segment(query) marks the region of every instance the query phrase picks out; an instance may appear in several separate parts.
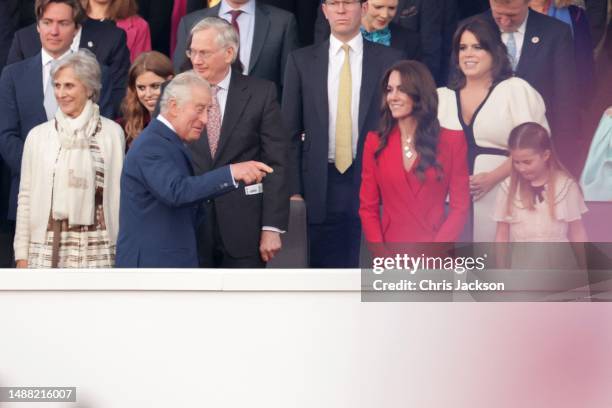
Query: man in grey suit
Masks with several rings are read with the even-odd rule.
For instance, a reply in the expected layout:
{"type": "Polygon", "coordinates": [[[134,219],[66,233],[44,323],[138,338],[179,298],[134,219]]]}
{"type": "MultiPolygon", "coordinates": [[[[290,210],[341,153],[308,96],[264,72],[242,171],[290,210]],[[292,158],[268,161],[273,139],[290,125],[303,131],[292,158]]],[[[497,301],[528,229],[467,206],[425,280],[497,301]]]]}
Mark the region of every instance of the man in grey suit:
{"type": "Polygon", "coordinates": [[[196,11],[185,16],[181,19],[177,33],[177,42],[173,60],[175,70],[179,71],[186,61],[186,52],[190,38],[189,34],[191,30],[198,22],[207,17],[219,17],[228,21],[237,29],[240,39],[239,59],[243,66],[243,74],[269,80],[276,84],[279,97],[281,93],[284,70],[289,53],[298,47],[298,36],[296,19],[290,12],[252,0],[223,0],[214,7],[196,11]]]}

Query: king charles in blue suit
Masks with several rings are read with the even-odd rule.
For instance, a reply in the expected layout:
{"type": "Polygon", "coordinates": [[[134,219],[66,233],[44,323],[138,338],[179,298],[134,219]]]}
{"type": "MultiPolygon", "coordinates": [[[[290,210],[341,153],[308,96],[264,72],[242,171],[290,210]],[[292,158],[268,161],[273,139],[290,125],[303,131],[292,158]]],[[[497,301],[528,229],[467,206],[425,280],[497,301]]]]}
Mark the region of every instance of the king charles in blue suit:
{"type": "Polygon", "coordinates": [[[120,225],[117,246],[116,267],[198,267],[198,260],[196,246],[196,228],[199,218],[199,203],[236,189],[238,180],[248,184],[260,181],[271,169],[262,163],[252,161],[228,165],[195,177],[189,151],[184,144],[198,139],[207,121],[207,109],[211,102],[211,96],[208,84],[192,72],[186,72],[177,76],[166,88],[161,100],[162,113],[152,121],[133,143],[125,160],[121,178],[120,225]]]}

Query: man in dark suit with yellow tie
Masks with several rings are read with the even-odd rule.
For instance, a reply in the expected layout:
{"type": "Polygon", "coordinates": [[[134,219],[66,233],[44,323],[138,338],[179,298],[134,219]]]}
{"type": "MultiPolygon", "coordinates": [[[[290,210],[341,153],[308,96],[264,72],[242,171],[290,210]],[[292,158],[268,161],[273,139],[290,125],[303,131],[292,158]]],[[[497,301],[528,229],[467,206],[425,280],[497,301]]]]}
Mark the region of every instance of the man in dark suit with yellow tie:
{"type": "Polygon", "coordinates": [[[400,51],[364,40],[360,32],[362,0],[326,0],[322,7],[331,28],[331,36],[321,43],[295,51],[289,57],[285,74],[282,110],[290,131],[291,151],[290,187],[294,199],[305,199],[308,221],[309,259],[311,267],[358,267],[361,229],[358,211],[363,145],[367,132],[378,128],[380,97],[379,81],[385,71],[395,62],[403,57],[400,51]]]}

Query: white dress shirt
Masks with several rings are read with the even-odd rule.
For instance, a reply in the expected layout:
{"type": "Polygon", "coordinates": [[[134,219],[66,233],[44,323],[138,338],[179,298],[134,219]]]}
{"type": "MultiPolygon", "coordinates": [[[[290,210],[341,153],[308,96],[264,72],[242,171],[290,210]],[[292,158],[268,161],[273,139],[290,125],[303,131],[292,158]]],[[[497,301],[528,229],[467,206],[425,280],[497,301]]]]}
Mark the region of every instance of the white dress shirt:
{"type": "MultiPolygon", "coordinates": [[[[345,57],[345,53],[341,46],[344,44],[332,35],[330,37],[329,58],[327,88],[328,92],[329,124],[329,140],[328,159],[330,163],[335,161],[335,143],[336,121],[338,106],[338,97],[340,76],[345,57]]],[[[354,159],[356,156],[359,133],[358,125],[363,56],[363,38],[360,31],[354,38],[347,42],[350,48],[349,55],[352,91],[351,100],[352,136],[352,153],[354,159]]]]}
{"type": "Polygon", "coordinates": [[[70,48],[73,52],[77,52],[78,51],[80,47],[80,43],[82,31],[82,26],[80,26],[76,34],[70,47],[70,48]]]}
{"type": "Polygon", "coordinates": [[[50,80],[51,70],[51,62],[54,60],[58,60],[72,53],[72,49],[70,49],[65,53],[57,59],[55,59],[43,48],[41,48],[42,63],[43,83],[43,95],[46,95],[48,81],[50,80]]]}
{"type": "Polygon", "coordinates": [[[219,88],[217,92],[217,99],[220,107],[221,123],[222,125],[226,105],[232,70],[229,68],[225,78],[215,85],[219,88]]]}
{"type": "MultiPolygon", "coordinates": [[[[527,16],[521,25],[517,29],[517,30],[513,33],[516,45],[516,65],[518,66],[519,60],[520,62],[521,53],[525,37],[527,21],[528,19],[528,13],[527,16]]],[[[501,32],[502,41],[506,46],[509,36],[509,32],[501,32]]]]}
{"type": "MultiPolygon", "coordinates": [[[[243,12],[238,16],[237,21],[239,28],[240,37],[239,58],[244,67],[243,72],[244,76],[248,74],[250,70],[250,61],[254,35],[255,17],[255,0],[251,0],[237,8],[243,12]]],[[[222,18],[231,23],[231,16],[230,11],[235,10],[229,6],[225,0],[222,0],[220,6],[219,13],[219,17],[222,18]]]]}

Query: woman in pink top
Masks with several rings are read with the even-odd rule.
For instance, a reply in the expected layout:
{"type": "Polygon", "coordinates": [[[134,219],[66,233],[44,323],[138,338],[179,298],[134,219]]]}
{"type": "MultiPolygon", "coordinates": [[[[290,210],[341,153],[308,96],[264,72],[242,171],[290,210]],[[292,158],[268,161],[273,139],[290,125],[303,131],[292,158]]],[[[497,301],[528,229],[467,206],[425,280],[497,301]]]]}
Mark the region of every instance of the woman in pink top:
{"type": "Polygon", "coordinates": [[[138,8],[136,0],[82,0],[83,6],[86,8],[89,18],[100,20],[114,20],[117,26],[121,28],[126,32],[127,38],[127,45],[130,52],[130,62],[133,62],[137,56],[144,52],[151,50],[151,37],[148,23],[141,17],[137,13],[138,8]]]}

